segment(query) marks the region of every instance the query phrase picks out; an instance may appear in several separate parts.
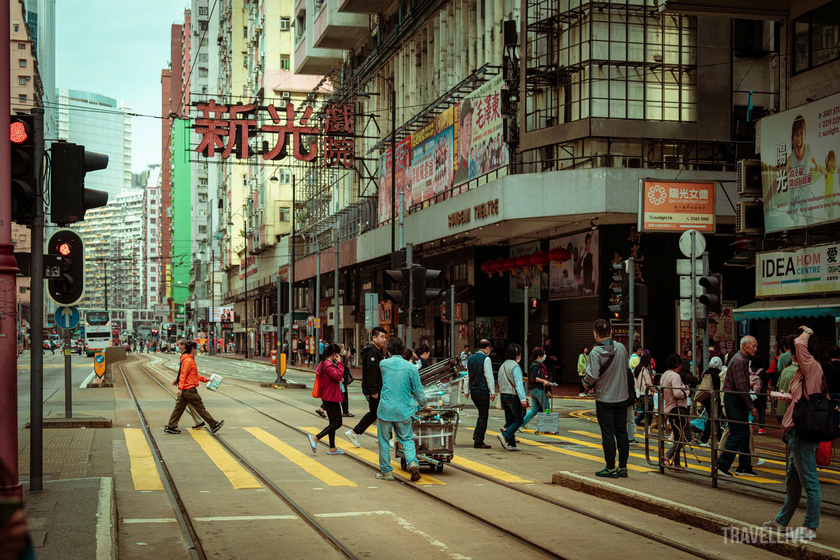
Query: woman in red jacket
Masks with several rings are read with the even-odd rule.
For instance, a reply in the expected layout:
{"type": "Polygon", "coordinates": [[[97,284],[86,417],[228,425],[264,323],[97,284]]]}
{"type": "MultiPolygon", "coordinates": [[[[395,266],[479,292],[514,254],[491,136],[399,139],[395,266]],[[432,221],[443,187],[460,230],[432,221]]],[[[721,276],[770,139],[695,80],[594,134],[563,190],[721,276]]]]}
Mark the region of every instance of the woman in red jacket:
{"type": "Polygon", "coordinates": [[[315,436],[308,435],[309,442],[313,453],[317,451],[317,444],[325,435],[329,435],[329,447],[328,455],[339,455],[344,453],[335,447],[335,433],[342,425],[341,404],[343,397],[340,385],[343,377],[343,367],[341,367],[340,348],[333,343],[325,347],[321,361],[316,369],[316,375],[318,379],[320,397],[322,401],[322,407],[327,413],[330,424],[315,436]]]}

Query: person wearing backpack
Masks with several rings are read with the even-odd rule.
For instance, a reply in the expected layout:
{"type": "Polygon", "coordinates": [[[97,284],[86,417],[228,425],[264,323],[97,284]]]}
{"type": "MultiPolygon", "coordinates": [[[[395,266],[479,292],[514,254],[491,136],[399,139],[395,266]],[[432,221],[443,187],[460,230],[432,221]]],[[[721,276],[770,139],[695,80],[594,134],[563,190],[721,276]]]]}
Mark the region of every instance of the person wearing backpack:
{"type": "Polygon", "coordinates": [[[802,325],[801,332],[790,345],[791,359],[799,364],[799,370],[793,379],[790,389],[790,403],[782,421],[783,440],[787,443],[790,456],[787,467],[786,482],[786,496],[783,506],[774,519],[763,523],[764,527],[785,533],[788,539],[803,539],[812,540],[816,538],[819,524],[821,500],[821,491],[817,472],[815,455],[820,442],[803,439],[798,434],[793,420],[795,404],[802,398],[811,395],[826,392],[826,385],[822,367],[814,356],[819,355],[819,346],[812,329],[802,325]],[[799,504],[803,488],[806,494],[806,507],[805,518],[802,526],[789,531],[789,525],[799,504]]]}

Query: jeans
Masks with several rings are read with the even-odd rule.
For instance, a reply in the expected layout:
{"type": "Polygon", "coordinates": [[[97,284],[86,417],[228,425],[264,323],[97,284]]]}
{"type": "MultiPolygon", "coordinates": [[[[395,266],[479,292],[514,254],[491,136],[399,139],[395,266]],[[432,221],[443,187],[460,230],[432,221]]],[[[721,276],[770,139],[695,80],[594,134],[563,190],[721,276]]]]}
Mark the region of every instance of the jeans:
{"type": "Polygon", "coordinates": [[[471,395],[472,400],[476,407],[478,412],[478,417],[475,430],[473,436],[475,446],[483,444],[487,427],[489,415],[490,397],[489,393],[477,393],[473,392],[471,395]]]}
{"type": "Polygon", "coordinates": [[[330,448],[335,448],[335,433],[342,425],[341,406],[339,402],[322,401],[322,408],[326,411],[329,421],[328,426],[321,431],[316,437],[318,440],[322,439],[325,435],[329,435],[329,444],[330,448]]]}
{"type": "Polygon", "coordinates": [[[544,390],[540,389],[531,389],[530,394],[532,405],[525,416],[522,422],[522,427],[525,427],[538,413],[543,412],[548,408],[546,401],[546,396],[544,390]]]}
{"type": "Polygon", "coordinates": [[[669,459],[673,458],[673,464],[680,467],[680,452],[683,447],[683,443],[689,441],[690,434],[689,411],[687,407],[675,407],[667,416],[670,422],[675,443],[671,447],[664,455],[669,459]]]}
{"type": "Polygon", "coordinates": [[[776,519],[780,524],[788,526],[799,504],[803,487],[806,493],[806,511],[803,526],[816,530],[819,525],[821,498],[821,491],[816,468],[815,454],[819,442],[804,440],[796,436],[794,431],[789,432],[788,441],[790,456],[786,476],[786,496],[785,501],[776,519]]]}
{"type": "Polygon", "coordinates": [[[520,401],[517,395],[502,394],[501,398],[506,420],[506,429],[501,432],[510,446],[516,446],[515,434],[519,428],[523,423],[524,410],[520,401]]]}
{"type": "Polygon", "coordinates": [[[629,452],[629,443],[626,422],[628,409],[626,402],[606,403],[596,401],[596,414],[601,431],[603,448],[607,469],[615,469],[616,447],[619,455],[619,467],[626,468],[629,452]]]}
{"type": "Polygon", "coordinates": [[[635,418],[635,425],[643,425],[643,421],[648,426],[652,425],[653,415],[653,404],[652,395],[650,395],[640,397],[639,400],[641,406],[641,410],[635,418]],[[645,411],[645,407],[647,407],[647,414],[645,411]]]}
{"type": "Polygon", "coordinates": [[[377,420],[377,411],[380,398],[375,398],[369,395],[366,395],[369,405],[369,409],[359,421],[353,430],[357,435],[363,434],[370,425],[377,420]]]}
{"type": "Polygon", "coordinates": [[[729,434],[725,446],[725,451],[721,453],[718,459],[718,470],[729,471],[735,459],[735,453],[739,453],[739,468],[746,471],[751,469],[751,459],[749,455],[750,429],[748,422],[749,412],[740,396],[724,394],[724,402],[728,424],[729,434]]]}
{"type": "Polygon", "coordinates": [[[390,441],[392,433],[392,429],[397,441],[401,444],[407,465],[417,462],[415,444],[413,437],[412,424],[411,419],[398,422],[394,422],[378,419],[377,422],[380,468],[381,473],[386,473],[393,470],[390,464],[390,441]]]}

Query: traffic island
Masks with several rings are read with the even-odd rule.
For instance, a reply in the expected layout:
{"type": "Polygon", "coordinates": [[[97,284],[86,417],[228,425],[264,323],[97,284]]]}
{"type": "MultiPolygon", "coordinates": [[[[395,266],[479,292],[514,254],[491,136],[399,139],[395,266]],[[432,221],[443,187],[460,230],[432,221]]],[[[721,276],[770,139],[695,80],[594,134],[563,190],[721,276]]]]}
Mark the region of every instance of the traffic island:
{"type": "Polygon", "coordinates": [[[288,382],[284,383],[264,382],[260,382],[260,387],[270,388],[277,389],[306,389],[307,387],[305,384],[301,383],[288,382]]]}
{"type": "Polygon", "coordinates": [[[593,496],[693,526],[706,531],[719,534],[724,538],[733,542],[746,543],[786,557],[801,560],[839,560],[840,556],[837,549],[814,542],[786,540],[783,534],[776,533],[762,527],[680,503],[665,499],[601,480],[591,478],[567,471],[561,471],[552,475],[552,483],[593,496]]]}

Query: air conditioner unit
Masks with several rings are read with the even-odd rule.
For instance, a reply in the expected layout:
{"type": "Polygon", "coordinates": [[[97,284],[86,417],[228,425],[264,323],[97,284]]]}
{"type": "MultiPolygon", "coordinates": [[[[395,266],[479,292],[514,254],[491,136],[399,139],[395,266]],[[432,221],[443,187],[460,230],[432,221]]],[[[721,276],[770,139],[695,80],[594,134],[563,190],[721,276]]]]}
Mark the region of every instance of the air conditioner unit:
{"type": "Polygon", "coordinates": [[[290,92],[286,91],[282,92],[281,91],[280,97],[284,99],[289,99],[290,97],[290,92]]]}
{"type": "Polygon", "coordinates": [[[738,195],[744,197],[759,197],[763,195],[761,180],[761,165],[759,160],[741,160],[737,162],[737,185],[738,195]]]}
{"type": "Polygon", "coordinates": [[[755,233],[764,233],[764,215],[763,202],[759,201],[739,201],[736,207],[736,233],[742,234],[755,233]]]}

